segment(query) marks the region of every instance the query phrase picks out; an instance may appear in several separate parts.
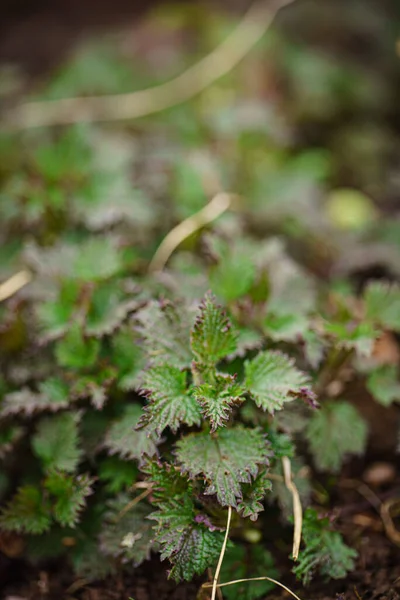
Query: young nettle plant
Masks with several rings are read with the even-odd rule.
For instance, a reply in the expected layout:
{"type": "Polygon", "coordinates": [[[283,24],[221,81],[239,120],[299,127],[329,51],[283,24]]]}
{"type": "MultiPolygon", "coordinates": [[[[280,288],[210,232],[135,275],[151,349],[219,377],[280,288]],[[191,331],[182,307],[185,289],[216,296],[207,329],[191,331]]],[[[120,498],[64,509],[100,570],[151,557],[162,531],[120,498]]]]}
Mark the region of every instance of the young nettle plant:
{"type": "MultiPolygon", "coordinates": [[[[208,293],[201,303],[197,317],[185,345],[178,331],[171,328],[165,337],[147,339],[152,345],[149,357],[153,363],[143,376],[143,388],[148,401],[137,427],[146,429],[149,435],[161,435],[167,427],[174,433],[181,432],[169,460],[147,458],[144,468],[153,489],[153,503],[158,509],[150,517],[156,521],[156,540],[161,545],[161,558],[168,558],[172,564],[171,576],[177,579],[190,579],[214,564],[221,550],[223,538],[217,518],[223,508],[232,507],[239,515],[255,520],[263,507],[262,501],[272,485],[268,477],[270,461],[274,454],[272,446],[263,428],[243,426],[237,418],[237,408],[246,400],[253,402],[262,410],[272,415],[297,397],[304,396],[309,377],[297,369],[292,359],[278,351],[264,350],[245,362],[242,374],[228,373],[225,361],[233,356],[237,349],[237,338],[231,323],[212,295],[208,293]]],[[[173,309],[170,305],[166,311],[166,320],[173,309]]]]}

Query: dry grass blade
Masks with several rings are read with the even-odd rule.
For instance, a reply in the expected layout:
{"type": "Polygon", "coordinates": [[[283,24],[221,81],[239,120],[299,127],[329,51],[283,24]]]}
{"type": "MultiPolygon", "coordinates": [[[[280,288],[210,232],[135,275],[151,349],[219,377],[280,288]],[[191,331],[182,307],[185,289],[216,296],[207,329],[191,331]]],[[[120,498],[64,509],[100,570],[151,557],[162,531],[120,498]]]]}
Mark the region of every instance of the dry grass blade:
{"type": "Polygon", "coordinates": [[[141,494],[130,501],[118,514],[116,518],[116,521],[120,520],[121,518],[142,500],[148,496],[152,492],[152,488],[150,486],[149,488],[144,490],[141,494]]]}
{"type": "Polygon", "coordinates": [[[224,192],[220,192],[202,209],[180,223],[170,231],[161,244],[150,263],[149,268],[150,273],[161,271],[175,249],[187,238],[195,232],[214,220],[226,211],[230,207],[233,196],[224,192]]]}
{"type": "MultiPolygon", "coordinates": [[[[280,587],[290,594],[293,597],[297,600],[301,600],[297,595],[286,586],[280,582],[274,579],[267,576],[261,576],[263,577],[248,578],[240,579],[218,584],[217,587],[220,588],[241,583],[255,581],[269,581],[280,587]]],[[[211,584],[203,584],[202,588],[207,588],[211,587],[211,584]]]]}
{"type": "Polygon", "coordinates": [[[230,525],[232,514],[232,508],[228,506],[228,513],[226,530],[224,540],[219,559],[214,576],[212,587],[212,591],[211,600],[215,600],[217,590],[218,586],[218,580],[225,552],[229,534],[230,525]]]}
{"type": "Polygon", "coordinates": [[[26,270],[22,270],[11,277],[0,285],[0,302],[5,300],[12,296],[22,288],[26,285],[31,282],[32,278],[32,274],[26,270]]]}
{"type": "Polygon", "coordinates": [[[299,493],[295,485],[292,480],[291,469],[291,464],[288,457],[282,457],[282,464],[284,476],[284,481],[287,488],[292,493],[293,502],[294,524],[294,529],[293,548],[292,552],[294,560],[297,560],[300,548],[302,528],[302,522],[303,518],[302,509],[299,493]]]}
{"type": "Polygon", "coordinates": [[[8,111],[4,119],[8,127],[18,129],[84,122],[103,121],[138,118],[156,113],[186,101],[200,93],[229,72],[238,64],[263,36],[279,10],[294,0],[275,0],[272,5],[264,0],[258,0],[250,8],[242,20],[230,35],[213,51],[182,74],[166,83],[148,89],[125,94],[102,96],[69,98],[58,100],[26,103],[8,111]]]}

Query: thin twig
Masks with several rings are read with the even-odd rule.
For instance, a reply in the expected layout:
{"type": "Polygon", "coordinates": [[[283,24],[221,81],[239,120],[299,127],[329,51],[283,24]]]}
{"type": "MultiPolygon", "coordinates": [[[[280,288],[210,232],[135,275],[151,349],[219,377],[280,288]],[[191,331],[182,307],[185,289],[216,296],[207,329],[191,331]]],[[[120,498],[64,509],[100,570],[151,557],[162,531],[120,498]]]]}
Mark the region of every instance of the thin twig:
{"type": "Polygon", "coordinates": [[[116,518],[116,521],[118,521],[130,510],[135,506],[143,499],[147,497],[152,492],[152,488],[151,487],[147,489],[146,489],[140,494],[129,502],[118,514],[116,518]]]}
{"type": "Polygon", "coordinates": [[[33,277],[31,273],[26,270],[22,270],[11,277],[1,284],[0,285],[0,302],[6,300],[17,292],[26,285],[31,282],[33,277]]]}
{"type": "Polygon", "coordinates": [[[293,551],[292,549],[293,560],[297,560],[300,548],[302,528],[302,521],[303,519],[301,502],[298,490],[292,479],[291,470],[291,464],[288,457],[282,457],[282,463],[285,485],[292,495],[293,502],[294,524],[293,551]]]}
{"type": "Polygon", "coordinates": [[[104,96],[80,97],[25,103],[7,112],[5,119],[6,125],[17,129],[83,122],[103,121],[138,118],[156,113],[186,101],[200,93],[234,68],[260,40],[281,8],[293,2],[295,0],[274,0],[272,7],[264,0],[256,0],[241,21],[229,36],[215,49],[180,75],[169,81],[152,88],[129,93],[104,96]]]}
{"type": "MultiPolygon", "coordinates": [[[[261,577],[249,578],[235,580],[224,583],[221,583],[216,586],[220,588],[240,583],[255,581],[269,581],[279,586],[288,592],[292,596],[297,600],[301,600],[297,595],[286,586],[280,582],[272,578],[265,576],[261,577]]],[[[211,587],[211,584],[206,583],[201,587],[206,588],[211,587]]]]}
{"type": "Polygon", "coordinates": [[[229,533],[230,525],[232,514],[232,509],[229,505],[228,509],[228,513],[226,529],[224,540],[221,551],[219,559],[214,576],[212,587],[212,591],[211,600],[215,600],[218,584],[218,580],[223,560],[226,549],[229,533]]]}
{"type": "Polygon", "coordinates": [[[188,237],[209,223],[213,221],[227,210],[230,206],[234,196],[225,192],[220,192],[205,206],[199,211],[186,219],[180,223],[169,232],[160,245],[149,265],[149,272],[154,273],[162,270],[174,250],[188,237]]]}

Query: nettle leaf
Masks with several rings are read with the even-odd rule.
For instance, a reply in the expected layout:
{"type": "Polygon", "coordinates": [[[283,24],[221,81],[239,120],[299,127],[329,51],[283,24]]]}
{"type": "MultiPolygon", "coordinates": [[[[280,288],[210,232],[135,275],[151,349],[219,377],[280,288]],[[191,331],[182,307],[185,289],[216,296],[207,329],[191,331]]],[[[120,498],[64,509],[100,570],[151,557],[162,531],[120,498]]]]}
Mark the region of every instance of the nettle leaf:
{"type": "Polygon", "coordinates": [[[55,469],[68,472],[74,472],[81,458],[82,451],[79,447],[78,424],[79,415],[72,413],[64,413],[56,416],[42,418],[39,422],[35,433],[32,438],[32,447],[35,454],[42,462],[45,469],[50,470],[55,469]]]}
{"type": "Polygon", "coordinates": [[[63,367],[74,369],[85,369],[93,366],[97,360],[100,349],[100,340],[92,338],[85,338],[79,324],[70,325],[68,332],[64,338],[58,342],[55,349],[55,353],[58,364],[63,367]]]}
{"type": "Polygon", "coordinates": [[[177,582],[183,579],[190,581],[196,574],[200,575],[209,567],[215,564],[221,551],[224,535],[219,532],[211,531],[204,525],[191,522],[184,527],[172,528],[157,539],[162,544],[161,560],[168,558],[173,565],[169,575],[172,578],[177,582]]]}
{"type": "Polygon", "coordinates": [[[9,393],[5,396],[1,412],[2,415],[21,414],[30,415],[37,411],[48,410],[54,412],[65,408],[69,405],[70,397],[68,386],[61,378],[53,377],[39,384],[39,392],[34,392],[26,387],[14,392],[9,393]]]}
{"type": "Polygon", "coordinates": [[[214,432],[217,428],[225,425],[229,418],[234,406],[241,404],[244,400],[243,396],[244,390],[242,386],[236,382],[236,377],[230,375],[220,374],[216,374],[213,384],[206,383],[193,388],[193,395],[202,408],[203,415],[211,421],[211,431],[214,432]]]}
{"type": "Polygon", "coordinates": [[[154,545],[153,541],[154,535],[153,527],[151,523],[148,519],[151,510],[149,506],[142,502],[126,511],[125,509],[133,499],[127,494],[122,494],[109,502],[99,538],[101,552],[107,556],[118,558],[124,563],[132,563],[135,567],[145,560],[149,558],[151,549],[154,545]]]}
{"type": "Polygon", "coordinates": [[[368,319],[394,331],[400,331],[400,286],[397,284],[391,284],[386,282],[374,281],[368,284],[365,290],[364,297],[366,316],[368,319]]]}
{"type": "Polygon", "coordinates": [[[123,321],[129,313],[137,307],[137,302],[134,298],[129,300],[125,298],[120,289],[116,287],[115,283],[105,283],[94,290],[90,298],[90,305],[85,320],[85,332],[86,334],[98,337],[112,333],[123,321]]]}
{"type": "Polygon", "coordinates": [[[138,469],[135,463],[122,460],[115,456],[111,456],[101,461],[98,468],[98,476],[101,481],[105,482],[105,490],[111,494],[116,494],[132,486],[137,479],[138,469]]]}
{"type": "Polygon", "coordinates": [[[256,267],[254,259],[253,247],[249,241],[241,242],[236,239],[234,244],[229,244],[219,239],[215,238],[212,244],[214,252],[218,253],[219,263],[210,269],[209,279],[212,290],[215,294],[226,302],[230,302],[245,295],[250,289],[254,282],[256,274],[256,267]]]}
{"type": "Polygon", "coordinates": [[[230,322],[221,306],[217,304],[215,297],[211,293],[207,293],[200,305],[198,314],[194,325],[191,332],[191,348],[197,362],[206,365],[214,365],[227,356],[236,350],[237,342],[237,337],[233,330],[230,322]]]}
{"type": "Polygon", "coordinates": [[[190,580],[196,574],[200,574],[216,561],[221,549],[223,540],[223,534],[209,529],[204,523],[197,520],[192,486],[186,476],[170,465],[152,460],[146,462],[143,469],[148,475],[150,481],[153,485],[153,502],[158,508],[149,517],[156,522],[156,539],[161,547],[161,560],[168,558],[173,566],[169,576],[178,581],[182,579],[190,580]]]}
{"type": "Polygon", "coordinates": [[[75,278],[86,282],[98,280],[107,279],[121,271],[123,267],[123,256],[121,251],[116,248],[112,241],[104,237],[92,237],[80,247],[74,262],[72,272],[75,278]]]}
{"type": "MultiPolygon", "coordinates": [[[[260,545],[243,545],[235,544],[230,547],[225,554],[220,577],[222,582],[227,582],[238,579],[245,579],[257,577],[262,577],[266,575],[272,578],[277,578],[278,574],[272,554],[260,545]]],[[[246,581],[235,585],[223,587],[224,598],[228,600],[254,600],[262,597],[275,587],[274,583],[266,581],[246,581]]]]}
{"type": "Polygon", "coordinates": [[[271,351],[267,350],[258,354],[255,358],[249,361],[245,361],[245,384],[251,393],[258,407],[273,414],[274,410],[281,410],[284,404],[291,401],[295,398],[296,394],[300,394],[303,388],[308,384],[309,380],[305,374],[296,368],[293,359],[278,351],[271,351]]]}
{"type": "Polygon", "coordinates": [[[375,329],[371,323],[367,321],[360,322],[362,323],[350,322],[343,323],[339,322],[331,323],[325,323],[325,330],[327,334],[335,339],[335,345],[340,348],[353,349],[361,356],[368,357],[370,356],[373,348],[373,344],[377,334],[375,329]]]}
{"type": "Polygon", "coordinates": [[[137,313],[138,331],[143,339],[143,344],[145,352],[152,366],[158,366],[163,364],[167,364],[179,368],[186,368],[190,366],[192,359],[189,342],[190,336],[190,319],[188,313],[183,305],[174,305],[168,301],[159,302],[151,301],[148,305],[137,313]]]}
{"type": "Polygon", "coordinates": [[[251,484],[245,484],[243,487],[243,499],[238,506],[238,512],[245,518],[249,517],[253,521],[257,520],[259,513],[264,510],[263,501],[266,493],[272,489],[271,481],[268,478],[268,474],[266,470],[260,472],[251,484]]]}
{"type": "Polygon", "coordinates": [[[191,434],[177,442],[176,456],[178,461],[191,477],[203,476],[207,482],[206,494],[216,494],[221,505],[236,507],[243,497],[241,484],[248,483],[257,476],[260,466],[268,465],[268,443],[260,429],[246,429],[240,426],[230,429],[223,429],[213,436],[205,432],[191,434]]]}
{"type": "Polygon", "coordinates": [[[86,505],[86,497],[93,492],[92,487],[94,480],[87,475],[72,476],[59,472],[52,472],[45,481],[44,486],[55,498],[53,509],[53,513],[55,520],[59,522],[62,526],[75,527],[79,520],[80,513],[86,505]]]}
{"type": "Polygon", "coordinates": [[[48,338],[55,338],[65,333],[69,326],[75,312],[79,297],[81,288],[79,282],[71,280],[64,280],[61,285],[58,298],[41,303],[36,307],[35,311],[41,328],[48,338]]]}
{"type": "Polygon", "coordinates": [[[133,389],[137,389],[140,385],[140,375],[145,366],[145,357],[142,348],[134,334],[135,333],[126,327],[115,334],[111,340],[112,348],[111,362],[117,369],[117,382],[118,388],[124,391],[129,391],[133,389]]]}
{"type": "Polygon", "coordinates": [[[384,406],[390,406],[395,401],[400,400],[400,386],[398,370],[395,365],[381,365],[372,371],[368,376],[366,384],[369,391],[380,404],[384,406]]]}
{"type": "Polygon", "coordinates": [[[0,516],[0,527],[8,531],[24,532],[30,534],[40,534],[50,529],[51,523],[51,515],[49,502],[44,497],[41,490],[31,485],[20,487],[7,506],[2,509],[0,516]]]}
{"type": "Polygon", "coordinates": [[[339,532],[329,530],[330,523],[328,518],[319,518],[317,513],[314,509],[308,508],[304,514],[302,533],[305,547],[299,554],[298,562],[293,570],[297,577],[301,579],[304,585],[308,584],[316,573],[317,571],[323,576],[335,579],[340,579],[345,577],[347,573],[353,570],[355,566],[356,551],[345,544],[339,532]]]}
{"type": "Polygon", "coordinates": [[[122,458],[138,459],[140,463],[145,455],[151,456],[157,453],[157,439],[154,433],[144,430],[136,431],[136,428],[143,413],[140,405],[136,404],[126,406],[123,416],[112,423],[105,437],[104,446],[108,450],[111,455],[117,454],[122,458]]]}
{"type": "Polygon", "coordinates": [[[138,428],[146,426],[155,430],[158,435],[168,426],[175,434],[182,422],[188,425],[200,425],[201,421],[200,409],[195,399],[187,390],[187,373],[173,366],[163,365],[149,369],[144,375],[142,384],[143,388],[142,393],[149,399],[149,403],[144,409],[144,413],[139,421],[138,428]]]}
{"type": "Polygon", "coordinates": [[[361,454],[365,449],[367,438],[368,428],[367,424],[355,408],[350,403],[342,401],[325,402],[319,410],[312,413],[306,432],[306,436],[317,468],[321,470],[329,470],[335,472],[339,470],[347,454],[361,454]]]}

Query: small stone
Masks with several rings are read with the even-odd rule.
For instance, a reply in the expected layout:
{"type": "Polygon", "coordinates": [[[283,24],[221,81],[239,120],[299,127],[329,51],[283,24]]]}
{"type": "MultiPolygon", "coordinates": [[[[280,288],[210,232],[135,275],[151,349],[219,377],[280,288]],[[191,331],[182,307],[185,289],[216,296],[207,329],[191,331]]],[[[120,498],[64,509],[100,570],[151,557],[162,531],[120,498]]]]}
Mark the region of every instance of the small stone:
{"type": "Polygon", "coordinates": [[[371,465],[364,471],[363,478],[366,483],[373,486],[379,487],[387,484],[391,482],[395,479],[396,475],[396,470],[393,464],[382,462],[376,462],[371,465]]]}

